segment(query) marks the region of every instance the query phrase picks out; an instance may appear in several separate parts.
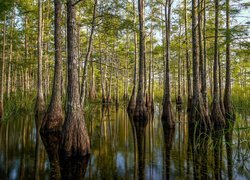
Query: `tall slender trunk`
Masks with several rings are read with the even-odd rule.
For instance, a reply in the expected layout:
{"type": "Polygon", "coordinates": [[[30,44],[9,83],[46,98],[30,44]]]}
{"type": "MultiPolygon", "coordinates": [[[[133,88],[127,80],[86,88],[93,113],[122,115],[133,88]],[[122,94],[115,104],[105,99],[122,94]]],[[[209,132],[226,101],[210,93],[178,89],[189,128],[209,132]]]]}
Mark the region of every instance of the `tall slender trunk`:
{"type": "Polygon", "coordinates": [[[6,14],[4,17],[3,31],[3,35],[2,50],[2,58],[1,69],[1,73],[0,90],[0,118],[4,117],[3,116],[4,111],[3,107],[4,101],[3,103],[4,95],[4,81],[5,77],[4,79],[5,73],[5,54],[6,38],[6,14]]]}
{"type": "Polygon", "coordinates": [[[77,67],[76,48],[75,50],[76,40],[76,12],[74,2],[73,0],[67,0],[67,36],[68,58],[68,85],[67,92],[68,96],[67,103],[67,110],[65,122],[63,126],[61,142],[60,149],[60,155],[61,159],[66,160],[69,158],[77,158],[87,156],[90,152],[90,143],[88,134],[84,118],[83,108],[81,105],[80,100],[79,83],[77,67]]]}
{"type": "Polygon", "coordinates": [[[235,115],[232,103],[231,96],[231,69],[230,50],[231,35],[230,30],[230,0],[226,0],[226,78],[225,87],[224,98],[225,116],[227,122],[236,120],[235,119],[235,115]]]}
{"type": "Polygon", "coordinates": [[[45,108],[45,104],[43,90],[43,81],[42,64],[42,53],[43,55],[42,46],[43,42],[42,41],[42,4],[42,0],[38,0],[38,37],[38,63],[37,80],[37,96],[35,109],[35,113],[37,117],[41,115],[43,116],[45,108]]]}
{"type": "Polygon", "coordinates": [[[165,86],[164,91],[165,89],[164,101],[163,106],[162,121],[163,119],[169,128],[173,128],[175,127],[175,123],[173,118],[171,101],[170,82],[170,59],[170,44],[171,18],[171,7],[172,3],[171,0],[166,0],[165,5],[165,16],[166,40],[166,54],[165,77],[165,86]]]}
{"type": "Polygon", "coordinates": [[[87,52],[85,59],[83,74],[81,89],[81,94],[80,98],[82,106],[84,104],[86,88],[86,80],[88,68],[88,61],[89,61],[92,50],[93,39],[93,35],[95,30],[96,13],[96,9],[98,1],[99,0],[94,0],[93,14],[92,19],[92,23],[91,30],[90,34],[88,47],[87,52]]]}
{"type": "Polygon", "coordinates": [[[187,4],[186,0],[184,0],[184,17],[185,33],[185,50],[186,66],[187,82],[187,92],[188,96],[187,100],[188,104],[187,107],[188,105],[188,111],[190,110],[192,105],[191,106],[192,102],[192,97],[191,80],[190,63],[189,53],[188,46],[189,48],[188,41],[188,35],[187,18],[187,4]]]}
{"type": "Polygon", "coordinates": [[[206,50],[207,52],[206,41],[206,0],[203,0],[203,51],[204,49],[203,54],[204,54],[203,57],[203,75],[202,73],[203,77],[201,91],[202,92],[203,102],[205,106],[205,109],[208,111],[207,93],[207,84],[206,80],[207,81],[206,77],[207,71],[207,54],[206,50]]]}
{"type": "Polygon", "coordinates": [[[100,68],[101,82],[102,96],[102,103],[105,103],[106,99],[105,95],[106,93],[105,94],[104,79],[103,75],[102,60],[102,55],[101,42],[99,37],[99,46],[100,60],[100,68]]]}
{"type": "Polygon", "coordinates": [[[178,58],[178,94],[176,102],[177,105],[182,105],[181,89],[181,22],[179,17],[179,43],[178,47],[179,45],[178,49],[179,47],[178,58]]]}
{"type": "Polygon", "coordinates": [[[62,36],[61,29],[62,9],[62,4],[60,0],[54,0],[54,9],[55,7],[54,16],[54,24],[55,28],[54,33],[55,56],[54,75],[52,94],[50,104],[45,117],[43,120],[42,126],[40,132],[44,131],[42,130],[49,131],[61,131],[61,129],[63,122],[62,98],[61,90],[62,70],[62,41],[61,43],[62,36]]]}
{"type": "Polygon", "coordinates": [[[13,51],[13,36],[14,22],[15,14],[14,9],[12,13],[11,23],[10,42],[10,49],[9,60],[8,67],[7,82],[7,96],[9,99],[10,95],[10,91],[11,77],[11,69],[12,65],[13,51]]]}
{"type": "Polygon", "coordinates": [[[144,13],[144,0],[138,0],[139,18],[139,38],[140,36],[139,43],[139,80],[137,96],[136,101],[136,106],[134,114],[135,119],[139,119],[143,120],[147,119],[146,107],[145,104],[144,99],[145,91],[144,86],[145,76],[144,71],[145,73],[145,40],[144,13]]]}
{"type": "Polygon", "coordinates": [[[221,109],[223,115],[225,116],[225,110],[223,102],[222,91],[223,91],[222,84],[222,77],[223,79],[222,74],[222,68],[221,66],[220,53],[218,49],[218,66],[219,70],[218,68],[219,72],[219,102],[221,109]]]}
{"type": "MultiPolygon", "coordinates": [[[[133,112],[135,108],[136,104],[136,90],[137,74],[137,33],[135,29],[134,32],[134,61],[134,66],[133,83],[133,88],[129,103],[127,109],[129,112],[133,112]]],[[[133,14],[134,12],[133,19],[134,27],[136,30],[136,15],[135,4],[135,0],[133,0],[133,14]]]]}
{"type": "Polygon", "coordinates": [[[189,121],[193,127],[194,126],[198,125],[198,129],[202,130],[206,130],[210,128],[211,126],[210,120],[205,110],[203,102],[200,91],[199,82],[199,64],[198,47],[198,43],[197,38],[198,34],[197,29],[197,4],[196,0],[192,0],[192,45],[193,73],[193,91],[192,106],[190,110],[190,117],[189,121]]]}
{"type": "Polygon", "coordinates": [[[213,74],[213,80],[214,86],[212,107],[211,114],[211,118],[214,124],[215,129],[216,128],[220,128],[224,126],[225,124],[225,120],[223,115],[221,109],[219,102],[219,98],[218,81],[217,75],[218,61],[218,24],[219,4],[219,0],[215,0],[215,26],[214,51],[214,55],[213,74]]]}

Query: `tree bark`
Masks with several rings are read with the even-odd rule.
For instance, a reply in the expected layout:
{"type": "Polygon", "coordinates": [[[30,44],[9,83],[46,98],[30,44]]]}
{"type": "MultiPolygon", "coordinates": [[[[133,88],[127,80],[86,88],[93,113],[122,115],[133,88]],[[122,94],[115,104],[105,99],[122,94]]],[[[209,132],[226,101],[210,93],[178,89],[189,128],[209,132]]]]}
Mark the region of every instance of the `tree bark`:
{"type": "Polygon", "coordinates": [[[173,118],[171,101],[170,84],[170,69],[169,71],[170,64],[169,66],[170,58],[170,43],[171,17],[171,7],[172,3],[171,0],[166,0],[165,5],[165,16],[166,40],[166,55],[165,78],[165,86],[164,91],[165,89],[163,107],[162,120],[165,121],[165,122],[169,128],[173,128],[175,127],[175,123],[173,118]]]}
{"type": "Polygon", "coordinates": [[[182,103],[181,90],[180,91],[181,87],[181,22],[179,17],[179,29],[180,27],[179,32],[179,43],[178,47],[179,45],[178,60],[178,94],[176,102],[177,106],[181,107],[182,103]]]}
{"type": "Polygon", "coordinates": [[[36,117],[41,116],[39,115],[43,116],[45,111],[45,103],[44,98],[42,81],[43,77],[42,69],[42,53],[43,55],[42,46],[43,42],[42,41],[42,0],[38,0],[38,13],[39,17],[38,22],[38,63],[37,80],[37,96],[35,108],[35,113],[36,117]]]}
{"type": "Polygon", "coordinates": [[[230,44],[231,40],[230,29],[230,0],[226,0],[226,78],[225,87],[224,98],[225,116],[227,123],[235,120],[235,114],[231,98],[231,68],[230,49],[230,44]]]}
{"type": "Polygon", "coordinates": [[[61,40],[62,38],[61,28],[62,10],[62,4],[60,0],[54,0],[54,9],[55,7],[54,16],[54,24],[55,28],[54,35],[55,55],[54,76],[53,84],[52,95],[49,107],[46,114],[41,127],[40,132],[47,131],[61,131],[61,129],[63,122],[62,98],[61,91],[62,70],[62,44],[61,40]]]}
{"type": "Polygon", "coordinates": [[[98,1],[99,0],[94,0],[94,5],[92,21],[92,25],[90,34],[88,47],[87,52],[85,59],[83,74],[81,89],[81,104],[83,105],[85,100],[86,84],[86,80],[88,68],[88,61],[89,61],[92,50],[93,38],[94,33],[95,29],[96,13],[96,9],[98,1]]]}
{"type": "MultiPolygon", "coordinates": [[[[127,111],[131,112],[132,114],[136,106],[136,89],[137,73],[137,33],[135,29],[134,31],[134,66],[133,87],[132,92],[129,103],[127,109],[127,111]]],[[[133,13],[134,11],[133,19],[134,27],[136,30],[136,17],[135,4],[135,0],[133,0],[133,13]]]]}
{"type": "Polygon", "coordinates": [[[134,114],[134,118],[143,120],[147,119],[147,112],[144,100],[145,90],[144,87],[144,78],[145,74],[144,73],[145,69],[144,64],[145,66],[145,43],[144,16],[144,0],[138,0],[139,18],[139,60],[139,80],[137,96],[136,101],[136,106],[134,114]]]}
{"type": "Polygon", "coordinates": [[[210,120],[205,110],[199,87],[199,63],[198,48],[197,35],[198,37],[197,30],[197,4],[196,0],[192,0],[192,43],[193,73],[193,90],[192,107],[190,110],[190,117],[189,122],[192,126],[196,126],[197,124],[198,129],[203,131],[208,129],[212,127],[211,126],[210,120]]]}
{"type": "Polygon", "coordinates": [[[187,82],[187,92],[188,96],[187,101],[188,102],[187,107],[187,111],[189,112],[191,108],[192,104],[192,96],[191,81],[190,64],[189,52],[188,47],[188,35],[187,18],[187,4],[186,0],[184,0],[184,16],[185,32],[185,50],[186,66],[187,82]]]}
{"type": "Polygon", "coordinates": [[[207,84],[206,79],[207,75],[206,77],[207,71],[207,63],[206,65],[207,61],[206,42],[206,0],[203,0],[203,50],[204,48],[203,55],[204,53],[203,58],[203,71],[202,75],[203,75],[201,91],[202,93],[203,101],[205,108],[208,114],[208,110],[207,93],[207,84]]]}
{"type": "Polygon", "coordinates": [[[218,0],[215,0],[215,26],[214,51],[214,55],[213,74],[213,80],[214,86],[212,106],[211,115],[211,119],[214,124],[215,129],[216,128],[220,128],[224,126],[225,124],[225,120],[223,115],[221,109],[219,102],[219,98],[218,83],[217,73],[218,59],[218,18],[219,10],[218,6],[219,6],[218,0]]]}
{"type": "Polygon", "coordinates": [[[63,126],[61,143],[60,148],[60,155],[61,159],[74,158],[84,157],[90,153],[90,143],[88,134],[84,118],[83,108],[81,105],[80,100],[79,83],[77,67],[78,61],[77,63],[75,44],[76,46],[76,12],[73,0],[67,0],[67,32],[68,62],[68,85],[67,92],[68,96],[67,105],[67,110],[65,122],[63,126]]]}
{"type": "Polygon", "coordinates": [[[1,73],[0,90],[0,120],[3,116],[4,111],[3,107],[4,101],[3,103],[4,95],[4,81],[5,77],[4,79],[5,73],[5,54],[6,38],[6,14],[4,17],[3,31],[3,35],[2,52],[2,58],[1,69],[1,73]]]}

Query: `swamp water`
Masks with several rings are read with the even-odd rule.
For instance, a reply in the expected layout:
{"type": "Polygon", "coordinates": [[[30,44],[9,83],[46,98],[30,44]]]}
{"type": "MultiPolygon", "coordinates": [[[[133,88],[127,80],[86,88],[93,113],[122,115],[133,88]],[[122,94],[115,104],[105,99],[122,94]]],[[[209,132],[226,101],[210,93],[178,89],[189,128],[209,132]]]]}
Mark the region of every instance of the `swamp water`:
{"type": "MultiPolygon", "coordinates": [[[[154,114],[152,114],[147,122],[141,123],[131,121],[126,111],[126,108],[121,106],[117,109],[113,106],[108,107],[94,106],[85,112],[85,116],[91,141],[91,155],[84,170],[81,171],[85,179],[174,179],[250,179],[250,115],[245,112],[237,112],[237,120],[232,128],[222,131],[209,134],[202,134],[196,137],[190,136],[191,132],[188,132],[188,127],[186,111],[175,112],[176,126],[175,130],[165,130],[161,121],[161,106],[156,105],[154,114]]],[[[49,160],[45,149],[39,134],[37,134],[36,126],[33,114],[21,114],[17,117],[9,120],[0,124],[0,179],[34,179],[35,176],[39,179],[49,179],[51,170],[49,160]]]]}

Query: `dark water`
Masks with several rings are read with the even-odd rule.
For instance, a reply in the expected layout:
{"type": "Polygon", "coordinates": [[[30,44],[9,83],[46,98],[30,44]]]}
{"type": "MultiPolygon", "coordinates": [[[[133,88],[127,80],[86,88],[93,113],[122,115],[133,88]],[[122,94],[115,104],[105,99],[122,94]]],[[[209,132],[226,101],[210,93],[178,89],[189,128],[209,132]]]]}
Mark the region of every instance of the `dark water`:
{"type": "MultiPolygon", "coordinates": [[[[91,155],[86,167],[82,172],[85,179],[183,179],[250,179],[250,116],[245,112],[237,112],[237,120],[233,129],[208,134],[202,134],[196,137],[189,135],[193,133],[188,131],[187,117],[184,109],[180,112],[175,112],[176,122],[177,122],[175,130],[168,130],[164,129],[160,117],[161,107],[156,105],[154,113],[147,122],[137,122],[131,121],[124,107],[116,108],[112,106],[108,108],[103,108],[100,106],[93,106],[85,115],[91,140],[91,155]]],[[[39,133],[37,137],[36,124],[32,114],[21,114],[16,118],[0,124],[0,179],[34,179],[35,176],[39,179],[50,179],[50,163],[39,133]]]]}

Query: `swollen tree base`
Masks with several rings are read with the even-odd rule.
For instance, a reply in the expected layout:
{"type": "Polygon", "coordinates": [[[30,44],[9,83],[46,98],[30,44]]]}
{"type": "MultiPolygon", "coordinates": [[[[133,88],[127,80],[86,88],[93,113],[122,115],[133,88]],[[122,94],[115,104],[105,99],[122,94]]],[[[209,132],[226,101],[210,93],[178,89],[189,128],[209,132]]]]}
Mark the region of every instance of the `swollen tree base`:
{"type": "Polygon", "coordinates": [[[52,106],[51,108],[51,105],[48,109],[47,113],[45,115],[40,129],[40,133],[42,134],[50,132],[61,132],[64,119],[63,112],[62,113],[62,108],[58,106],[56,107],[52,106]]]}
{"type": "Polygon", "coordinates": [[[236,118],[234,109],[231,101],[226,98],[224,98],[225,115],[226,125],[229,126],[229,125],[234,123],[235,122],[235,118],[236,118]]]}
{"type": "Polygon", "coordinates": [[[215,101],[212,102],[211,117],[211,121],[213,122],[214,126],[215,129],[219,129],[225,127],[225,119],[221,110],[221,108],[219,102],[215,101]]]}
{"type": "Polygon", "coordinates": [[[83,157],[89,154],[90,154],[90,143],[89,138],[84,119],[84,115],[82,111],[80,110],[72,110],[72,111],[68,113],[67,117],[62,130],[62,135],[60,147],[60,159],[79,157],[83,157]]]}
{"type": "Polygon", "coordinates": [[[45,114],[45,103],[43,99],[44,98],[42,98],[38,96],[36,100],[35,109],[35,117],[41,119],[42,117],[42,120],[45,114]]]}
{"type": "Polygon", "coordinates": [[[198,99],[193,99],[192,103],[192,107],[190,109],[190,113],[189,122],[192,127],[196,127],[200,130],[203,131],[210,130],[212,128],[210,119],[203,105],[202,99],[200,98],[196,98],[198,99]]]}
{"type": "Polygon", "coordinates": [[[135,109],[136,105],[136,100],[135,87],[133,87],[132,94],[130,98],[129,104],[128,105],[127,110],[129,113],[133,113],[135,109]]]}
{"type": "Polygon", "coordinates": [[[162,121],[165,123],[165,127],[170,128],[174,128],[175,126],[175,122],[173,118],[172,107],[171,102],[169,101],[165,101],[163,105],[162,121]]]}
{"type": "Polygon", "coordinates": [[[143,120],[141,121],[145,120],[148,120],[148,116],[147,109],[144,103],[137,103],[135,108],[134,111],[134,120],[143,120]]]}

